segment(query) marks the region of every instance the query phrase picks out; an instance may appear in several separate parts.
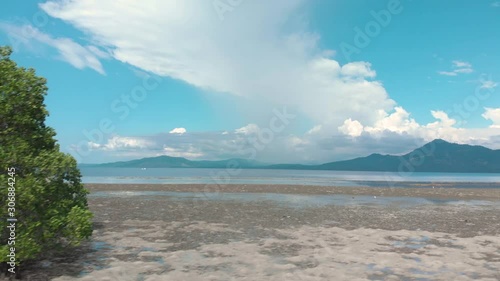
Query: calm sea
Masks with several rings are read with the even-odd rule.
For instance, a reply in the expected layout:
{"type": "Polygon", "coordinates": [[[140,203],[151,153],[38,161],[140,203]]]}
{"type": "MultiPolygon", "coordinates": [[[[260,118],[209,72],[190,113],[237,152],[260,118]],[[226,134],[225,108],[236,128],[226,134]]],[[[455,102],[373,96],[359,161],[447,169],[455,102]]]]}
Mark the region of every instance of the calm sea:
{"type": "Polygon", "coordinates": [[[280,170],[243,169],[239,170],[183,168],[150,168],[146,169],[134,168],[81,168],[83,183],[118,183],[125,184],[129,183],[160,184],[286,184],[309,185],[340,186],[389,186],[395,182],[404,182],[400,186],[404,187],[406,183],[423,183],[427,182],[438,183],[444,182],[461,183],[474,183],[473,187],[487,182],[489,187],[500,187],[500,174],[444,173],[411,173],[379,172],[337,171],[280,170]]]}

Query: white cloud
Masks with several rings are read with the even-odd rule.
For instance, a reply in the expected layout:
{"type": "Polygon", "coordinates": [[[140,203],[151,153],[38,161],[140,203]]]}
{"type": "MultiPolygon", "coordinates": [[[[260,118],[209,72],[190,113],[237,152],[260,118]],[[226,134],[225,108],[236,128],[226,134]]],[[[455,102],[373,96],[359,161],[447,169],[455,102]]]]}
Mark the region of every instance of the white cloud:
{"type": "Polygon", "coordinates": [[[471,68],[458,68],[460,69],[455,69],[454,72],[457,73],[472,73],[473,71],[473,69],[471,68]]]}
{"type": "Polygon", "coordinates": [[[363,126],[359,121],[355,120],[354,121],[350,118],[345,120],[343,125],[338,128],[340,132],[353,137],[357,137],[361,135],[363,131],[363,126]]]}
{"type": "MultiPolygon", "coordinates": [[[[245,109],[252,113],[249,124],[234,131],[191,133],[185,131],[148,137],[154,144],[150,153],[192,153],[193,158],[202,153],[205,159],[216,159],[239,156],[242,147],[248,148],[254,145],[246,139],[259,132],[263,125],[251,118],[269,115],[268,108],[286,106],[292,113],[306,118],[316,126],[303,136],[278,135],[258,153],[258,160],[284,160],[297,161],[305,157],[318,160],[333,160],[332,155],[352,156],[362,154],[376,145],[383,146],[386,152],[394,152],[416,139],[421,140],[439,136],[450,140],[486,139],[494,133],[490,131],[478,131],[455,128],[454,121],[443,112],[432,112],[436,122],[418,124],[404,108],[400,107],[391,99],[380,81],[376,81],[376,66],[366,62],[354,62],[343,65],[331,57],[333,52],[320,49],[319,35],[309,30],[302,10],[305,0],[248,1],[225,15],[224,21],[220,20],[210,1],[195,1],[153,0],[139,4],[133,0],[114,1],[110,0],[92,1],[77,0],[67,1],[51,0],[39,6],[50,15],[69,23],[89,36],[89,41],[115,59],[141,70],[180,80],[210,92],[214,91],[238,96],[237,101],[245,102],[245,109]],[[303,151],[295,154],[285,150],[291,147],[303,151]],[[365,147],[356,151],[358,145],[365,147]]],[[[472,64],[462,61],[453,61],[449,70],[443,72],[444,75],[456,75],[473,72],[472,64]]]]}
{"type": "Polygon", "coordinates": [[[442,75],[449,76],[457,76],[457,73],[456,72],[442,71],[437,72],[442,75]]]}
{"type": "Polygon", "coordinates": [[[481,115],[487,120],[490,120],[494,123],[489,127],[500,129],[500,108],[485,108],[485,112],[481,115]]]}
{"type": "Polygon", "coordinates": [[[253,157],[257,160],[272,163],[280,162],[285,163],[318,163],[352,158],[367,155],[373,153],[396,154],[405,153],[433,139],[439,138],[454,142],[483,145],[493,148],[500,148],[500,134],[498,128],[500,121],[500,109],[491,109],[487,108],[483,117],[493,121],[491,128],[477,129],[456,128],[456,121],[442,111],[431,111],[435,121],[424,124],[417,124],[404,109],[399,107],[391,113],[379,112],[381,119],[373,126],[365,126],[357,120],[347,119],[336,131],[322,125],[313,126],[312,132],[301,135],[288,134],[284,132],[274,134],[270,141],[261,142],[257,134],[262,130],[253,123],[233,131],[201,132],[193,132],[180,135],[165,133],[151,136],[133,137],[113,137],[104,144],[89,143],[89,150],[98,151],[110,159],[118,158],[122,160],[163,155],[182,157],[190,159],[202,159],[213,160],[233,158],[246,158],[253,157]]]}
{"type": "Polygon", "coordinates": [[[143,138],[142,138],[114,136],[109,138],[106,143],[102,144],[92,142],[88,142],[88,146],[90,150],[98,150],[113,151],[127,149],[144,149],[148,148],[152,146],[152,142],[149,141],[143,138]]]}
{"type": "Polygon", "coordinates": [[[450,71],[438,71],[439,74],[447,76],[456,76],[459,74],[466,74],[471,73],[474,71],[471,64],[468,62],[456,60],[455,60],[453,61],[452,62],[452,70],[450,71]]]}
{"type": "Polygon", "coordinates": [[[487,145],[493,148],[498,147],[499,143],[492,142],[492,139],[500,137],[500,131],[493,129],[500,127],[500,109],[485,108],[485,112],[482,116],[486,119],[493,121],[493,125],[488,128],[460,128],[456,127],[457,123],[455,119],[449,117],[448,114],[442,111],[430,111],[436,121],[425,124],[420,124],[410,117],[410,114],[400,107],[396,107],[394,112],[383,117],[373,126],[365,126],[361,123],[351,119],[346,119],[344,125],[339,127],[338,130],[347,136],[367,137],[372,138],[386,138],[390,133],[393,140],[406,136],[415,139],[420,139],[425,142],[440,138],[451,142],[464,143],[472,143],[482,145],[487,145]]]}
{"type": "Polygon", "coordinates": [[[499,8],[500,6],[500,1],[495,1],[497,2],[493,2],[492,1],[491,6],[495,8],[499,8]]]}
{"type": "Polygon", "coordinates": [[[373,70],[371,70],[371,64],[367,62],[354,62],[343,65],[341,70],[341,74],[350,77],[369,78],[373,78],[376,76],[376,72],[373,70]]]}
{"type": "Polygon", "coordinates": [[[302,150],[304,146],[308,145],[311,143],[306,139],[304,139],[297,136],[291,135],[286,139],[287,145],[288,143],[289,148],[294,148],[300,150],[302,150]]]}
{"type": "Polygon", "coordinates": [[[444,137],[444,135],[435,132],[440,132],[444,129],[450,129],[455,124],[455,120],[451,119],[442,111],[431,111],[431,113],[436,120],[435,122],[424,125],[420,125],[412,118],[411,118],[409,113],[401,107],[395,107],[394,112],[388,113],[384,111],[379,111],[380,119],[372,126],[365,126],[360,122],[356,120],[346,119],[343,125],[337,128],[339,131],[346,135],[353,137],[360,137],[364,132],[371,136],[376,137],[384,136],[387,133],[394,133],[400,135],[404,134],[422,138],[426,140],[431,140],[440,137],[444,137]]]}
{"type": "Polygon", "coordinates": [[[321,125],[317,125],[315,126],[308,131],[307,130],[307,134],[315,134],[321,131],[323,126],[321,125]]]}
{"type": "Polygon", "coordinates": [[[414,119],[408,117],[411,115],[405,110],[401,107],[395,107],[395,111],[389,115],[385,112],[380,112],[381,118],[376,122],[374,126],[369,126],[365,128],[365,131],[372,133],[379,133],[385,131],[400,133],[407,132],[414,132],[418,125],[414,119]]]}
{"type": "Polygon", "coordinates": [[[452,61],[453,66],[456,68],[470,68],[473,66],[470,63],[462,61],[454,60],[456,61],[452,61]]]}
{"type": "Polygon", "coordinates": [[[105,72],[99,59],[101,59],[110,57],[107,53],[94,46],[83,46],[68,38],[54,38],[51,36],[42,32],[38,29],[29,25],[21,26],[17,26],[0,22],[0,29],[4,30],[12,38],[18,42],[28,46],[36,42],[55,48],[59,53],[58,58],[66,62],[79,69],[90,68],[101,74],[105,74],[105,72]]]}
{"type": "Polygon", "coordinates": [[[453,126],[456,122],[454,119],[449,118],[447,114],[445,112],[441,111],[431,111],[432,116],[438,120],[438,121],[431,123],[430,123],[426,125],[428,128],[432,128],[449,127],[453,126]]]}
{"type": "Polygon", "coordinates": [[[186,129],[181,127],[182,128],[175,128],[168,132],[171,134],[177,134],[181,135],[187,132],[187,130],[186,129]]]}
{"type": "Polygon", "coordinates": [[[260,130],[259,126],[255,124],[249,124],[245,126],[237,129],[236,128],[235,133],[240,134],[246,135],[255,134],[259,132],[260,130]]]}
{"type": "Polygon", "coordinates": [[[340,66],[338,62],[330,58],[332,51],[320,49],[318,45],[319,35],[307,30],[307,24],[301,15],[305,0],[249,1],[225,16],[225,20],[221,22],[210,1],[150,1],[148,5],[141,5],[141,9],[131,9],[136,3],[132,1],[117,2],[112,0],[92,1],[75,0],[71,1],[49,1],[39,6],[51,16],[64,20],[91,36],[91,41],[108,50],[116,59],[145,71],[181,80],[205,90],[229,93],[265,103],[267,107],[255,106],[247,110],[255,116],[262,116],[267,108],[276,105],[285,105],[318,123],[341,124],[347,115],[367,124],[375,122],[377,117],[376,110],[391,110],[395,105],[380,82],[367,80],[375,78],[376,73],[368,62],[355,62],[340,66]]]}

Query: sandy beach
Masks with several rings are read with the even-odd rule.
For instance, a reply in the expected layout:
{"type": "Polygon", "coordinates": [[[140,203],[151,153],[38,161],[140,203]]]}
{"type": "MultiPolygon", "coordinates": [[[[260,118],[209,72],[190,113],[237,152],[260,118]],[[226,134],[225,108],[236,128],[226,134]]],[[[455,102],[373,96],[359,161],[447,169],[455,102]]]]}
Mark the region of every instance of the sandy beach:
{"type": "Polygon", "coordinates": [[[32,280],[142,280],[147,281],[162,280],[500,280],[500,188],[454,188],[447,185],[432,185],[416,188],[396,188],[252,185],[126,185],[88,184],[90,209],[94,212],[95,230],[91,240],[66,256],[47,259],[30,265],[24,275],[32,280]]]}

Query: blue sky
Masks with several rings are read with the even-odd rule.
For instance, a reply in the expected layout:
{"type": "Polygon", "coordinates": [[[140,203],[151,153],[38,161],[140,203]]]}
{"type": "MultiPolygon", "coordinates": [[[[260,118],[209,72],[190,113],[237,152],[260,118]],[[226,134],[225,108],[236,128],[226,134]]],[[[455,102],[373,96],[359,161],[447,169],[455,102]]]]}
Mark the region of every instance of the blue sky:
{"type": "Polygon", "coordinates": [[[260,0],[154,1],[116,3],[115,1],[40,1],[6,2],[0,12],[0,44],[14,46],[13,58],[21,65],[35,68],[38,74],[47,78],[49,87],[46,103],[51,115],[46,122],[56,129],[62,150],[75,156],[79,162],[94,163],[162,155],[180,156],[192,159],[219,159],[229,157],[248,157],[271,162],[302,162],[313,163],[344,159],[372,153],[403,153],[435,138],[500,148],[500,97],[497,86],[500,76],[500,1],[430,1],[390,0],[327,1],[281,0],[272,2],[260,0]]]}

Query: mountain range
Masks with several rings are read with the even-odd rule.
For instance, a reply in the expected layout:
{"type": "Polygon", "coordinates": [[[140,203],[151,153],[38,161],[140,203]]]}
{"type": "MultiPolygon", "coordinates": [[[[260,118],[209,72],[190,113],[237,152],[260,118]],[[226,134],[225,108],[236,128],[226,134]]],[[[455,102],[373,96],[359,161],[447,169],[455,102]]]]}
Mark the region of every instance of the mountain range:
{"type": "Polygon", "coordinates": [[[451,143],[440,139],[437,139],[404,155],[383,155],[375,153],[368,156],[348,160],[332,162],[316,165],[294,164],[270,164],[252,160],[235,158],[226,160],[212,161],[205,160],[195,161],[180,157],[160,156],[126,161],[98,164],[80,164],[80,167],[139,168],[235,168],[258,169],[287,169],[310,170],[367,171],[408,172],[441,172],[464,173],[500,173],[500,150],[494,150],[481,146],[451,143]]]}

